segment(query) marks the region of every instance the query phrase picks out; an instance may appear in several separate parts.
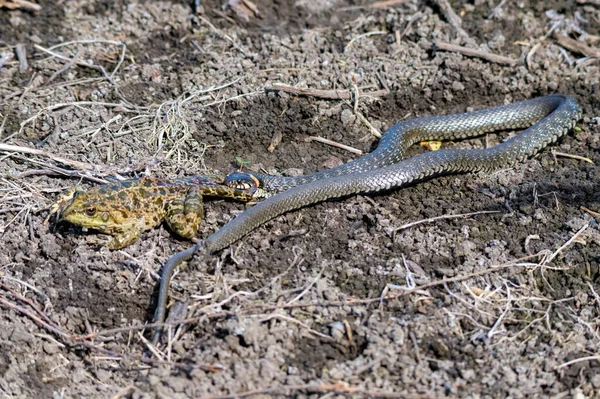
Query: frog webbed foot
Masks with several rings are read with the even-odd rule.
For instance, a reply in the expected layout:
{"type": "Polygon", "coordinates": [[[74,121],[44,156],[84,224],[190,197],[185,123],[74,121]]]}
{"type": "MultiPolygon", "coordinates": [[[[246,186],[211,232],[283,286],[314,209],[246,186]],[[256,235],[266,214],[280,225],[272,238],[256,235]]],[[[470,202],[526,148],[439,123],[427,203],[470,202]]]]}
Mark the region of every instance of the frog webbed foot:
{"type": "Polygon", "coordinates": [[[141,234],[141,230],[137,229],[133,229],[125,231],[113,235],[111,239],[108,244],[109,249],[121,249],[128,246],[132,244],[140,238],[141,234]]]}

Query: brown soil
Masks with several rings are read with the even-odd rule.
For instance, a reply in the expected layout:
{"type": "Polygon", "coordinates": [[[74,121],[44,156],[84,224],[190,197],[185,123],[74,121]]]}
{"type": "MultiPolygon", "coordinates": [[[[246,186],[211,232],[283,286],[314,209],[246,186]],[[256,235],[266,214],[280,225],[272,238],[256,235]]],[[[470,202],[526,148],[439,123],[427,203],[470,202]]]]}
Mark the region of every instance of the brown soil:
{"type": "MultiPolygon", "coordinates": [[[[380,99],[360,98],[357,110],[380,131],[405,118],[467,111],[557,92],[573,95],[585,111],[576,131],[535,158],[510,169],[487,175],[467,174],[440,178],[378,196],[358,196],[324,203],[278,217],[211,259],[194,263],[175,277],[174,297],[187,300],[188,316],[201,318],[186,325],[170,345],[144,362],[149,331],[106,332],[79,342],[74,336],[139,325],[150,320],[154,308],[155,274],[167,258],[190,245],[162,227],[145,233],[140,241],[121,251],[108,251],[97,234],[64,224],[53,227],[43,223],[47,212],[31,212],[55,201],[61,189],[95,182],[52,175],[50,158],[0,153],[0,234],[0,397],[131,397],[195,397],[263,392],[263,396],[330,397],[357,389],[356,397],[395,392],[400,397],[594,397],[600,388],[600,235],[592,215],[581,208],[600,211],[599,174],[594,164],[551,154],[556,151],[600,161],[600,62],[561,49],[545,34],[558,20],[549,10],[563,18],[557,29],[576,38],[581,30],[596,36],[600,30],[600,8],[575,1],[509,1],[490,17],[499,0],[451,1],[469,36],[466,45],[522,60],[537,42],[541,44],[527,66],[508,67],[447,52],[430,52],[431,40],[462,43],[433,2],[413,0],[394,7],[375,9],[366,1],[253,1],[260,15],[242,15],[222,6],[223,1],[205,1],[197,14],[184,2],[113,1],[41,2],[41,13],[0,9],[0,55],[19,43],[25,44],[30,68],[21,72],[15,59],[0,69],[0,139],[6,143],[42,149],[48,153],[99,166],[99,171],[169,177],[235,169],[237,158],[249,162],[249,169],[280,173],[310,173],[356,158],[350,152],[297,139],[315,134],[368,152],[377,144],[348,102],[267,92],[263,88],[278,83],[318,89],[363,87],[368,92],[387,86],[392,94],[380,99]],[[106,42],[72,44],[53,50],[71,58],[81,49],[79,61],[102,66],[107,72],[75,64],[49,81],[67,63],[35,49],[86,38],[122,41],[127,45],[123,64],[111,77],[122,48],[106,42]],[[452,280],[394,300],[377,301],[380,296],[446,278],[452,280]],[[397,231],[406,223],[439,216],[493,210],[467,218],[444,219],[397,231]],[[175,127],[159,152],[151,136],[165,124],[175,127]],[[587,228],[545,265],[541,256],[553,254],[587,224],[587,228]],[[266,150],[277,132],[283,137],[273,153],[266,150]],[[59,335],[47,326],[55,325],[72,336],[59,335]],[[177,144],[186,125],[190,135],[177,144]],[[341,302],[372,298],[372,303],[341,302]],[[398,44],[395,32],[406,32],[398,44]]],[[[200,235],[205,238],[244,209],[244,204],[208,200],[200,235]]],[[[493,136],[445,146],[483,146],[500,138],[493,136]]]]}

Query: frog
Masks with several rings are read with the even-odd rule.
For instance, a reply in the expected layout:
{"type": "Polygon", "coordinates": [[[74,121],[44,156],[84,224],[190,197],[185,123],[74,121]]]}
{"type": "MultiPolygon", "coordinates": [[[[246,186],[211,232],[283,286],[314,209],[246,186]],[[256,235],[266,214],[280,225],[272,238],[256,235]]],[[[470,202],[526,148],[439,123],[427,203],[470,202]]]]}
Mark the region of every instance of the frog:
{"type": "Polygon", "coordinates": [[[69,190],[59,197],[51,207],[47,220],[54,216],[56,223],[65,221],[75,225],[91,229],[112,236],[106,245],[113,250],[125,248],[138,240],[143,232],[157,227],[164,221],[175,234],[187,239],[192,239],[196,236],[203,217],[203,196],[209,196],[234,199],[244,202],[251,202],[258,187],[248,184],[238,188],[223,184],[224,177],[217,175],[204,175],[173,179],[164,179],[144,177],[111,182],[88,189],[77,187],[69,190]]]}

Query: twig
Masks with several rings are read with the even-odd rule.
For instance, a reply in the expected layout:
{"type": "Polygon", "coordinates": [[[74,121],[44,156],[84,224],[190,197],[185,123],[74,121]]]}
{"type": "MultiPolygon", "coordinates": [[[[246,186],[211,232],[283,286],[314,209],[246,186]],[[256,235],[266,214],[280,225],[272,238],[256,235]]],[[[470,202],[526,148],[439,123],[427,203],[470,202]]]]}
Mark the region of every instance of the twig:
{"type": "Polygon", "coordinates": [[[561,34],[555,34],[555,39],[557,40],[558,44],[564,47],[573,52],[579,53],[584,55],[590,57],[600,58],[600,49],[595,48],[587,45],[586,44],[570,38],[561,34]]]}
{"type": "Polygon", "coordinates": [[[260,323],[274,319],[278,319],[290,322],[291,323],[296,324],[306,329],[310,333],[320,337],[325,340],[335,342],[335,339],[331,337],[313,329],[308,325],[292,317],[287,316],[282,314],[271,314],[266,317],[260,319],[260,323]]]}
{"type": "Polygon", "coordinates": [[[39,5],[29,1],[25,0],[12,0],[8,2],[4,1],[0,2],[0,8],[5,7],[11,9],[16,9],[20,8],[28,10],[33,12],[37,12],[41,11],[42,7],[39,5]]]}
{"type": "Polygon", "coordinates": [[[28,68],[28,66],[25,47],[22,43],[18,43],[20,44],[17,44],[15,49],[19,63],[19,72],[22,73],[26,72],[28,68]]]}
{"type": "Polygon", "coordinates": [[[97,167],[91,164],[67,159],[55,155],[42,150],[25,147],[21,146],[11,145],[0,143],[0,151],[14,152],[18,153],[22,153],[42,156],[63,164],[82,170],[88,170],[92,171],[97,169],[97,167]]]}
{"type": "Polygon", "coordinates": [[[482,214],[491,214],[500,213],[500,211],[480,211],[476,212],[462,214],[450,215],[443,215],[431,218],[420,220],[406,224],[394,229],[393,231],[396,232],[400,230],[406,229],[420,224],[432,222],[437,220],[448,219],[467,217],[482,214]]]}
{"type": "Polygon", "coordinates": [[[578,358],[564,363],[560,365],[555,367],[556,370],[581,362],[588,361],[594,361],[592,360],[600,361],[600,355],[593,355],[595,356],[590,356],[578,358]]]}
{"type": "Polygon", "coordinates": [[[344,51],[348,50],[349,47],[356,41],[362,38],[377,35],[384,35],[389,33],[386,31],[371,31],[373,32],[368,32],[357,36],[351,39],[345,47],[344,51]]]}
{"type": "Polygon", "coordinates": [[[552,151],[552,154],[556,156],[561,156],[563,157],[575,159],[590,163],[590,164],[594,165],[594,162],[589,158],[584,157],[576,155],[560,152],[556,151],[552,151]]]}
{"type": "Polygon", "coordinates": [[[434,0],[434,4],[435,2],[450,25],[457,31],[458,35],[463,38],[467,38],[468,34],[462,29],[462,19],[455,13],[450,4],[447,0],[434,0]]]}
{"type": "Polygon", "coordinates": [[[498,318],[490,330],[488,331],[487,336],[488,339],[492,338],[493,335],[497,334],[495,330],[499,327],[501,323],[504,318],[508,313],[512,307],[510,290],[509,286],[505,282],[505,286],[507,293],[507,300],[505,309],[502,313],[498,318]]]}
{"type": "Polygon", "coordinates": [[[343,144],[321,137],[317,136],[310,136],[302,139],[302,140],[307,142],[314,141],[320,142],[326,144],[339,148],[343,149],[350,152],[354,153],[358,155],[362,155],[364,153],[360,150],[343,144]]]}
{"type": "MultiPolygon", "coordinates": [[[[328,99],[345,99],[347,100],[352,98],[353,94],[351,90],[341,89],[322,90],[318,89],[306,89],[298,88],[284,84],[274,83],[273,86],[264,88],[267,91],[281,91],[302,96],[307,96],[328,99]]],[[[390,94],[388,90],[382,89],[384,90],[380,90],[369,92],[360,92],[361,97],[369,96],[367,97],[381,97],[390,94]]]]}
{"type": "Polygon", "coordinates": [[[430,399],[434,397],[423,394],[415,394],[363,389],[364,388],[353,387],[339,381],[334,384],[315,384],[293,385],[282,385],[274,387],[234,393],[230,395],[217,396],[213,395],[209,395],[201,396],[200,399],[237,399],[255,396],[266,396],[277,395],[294,396],[293,392],[304,391],[311,393],[333,393],[349,395],[349,394],[372,398],[396,398],[419,399],[430,399]]]}
{"type": "Polygon", "coordinates": [[[592,284],[588,281],[587,283],[596,301],[598,306],[600,306],[600,296],[598,294],[594,289],[592,284]]]}
{"type": "Polygon", "coordinates": [[[480,58],[492,62],[500,64],[505,64],[511,66],[517,65],[518,61],[514,59],[507,57],[502,56],[479,50],[472,49],[439,41],[435,41],[433,49],[453,52],[457,52],[467,56],[480,58]]]}
{"type": "Polygon", "coordinates": [[[17,311],[25,315],[38,324],[57,335],[58,335],[64,338],[69,338],[70,334],[55,326],[51,325],[44,321],[34,314],[27,309],[23,307],[16,305],[0,296],[0,304],[6,307],[17,311]]]}
{"type": "Polygon", "coordinates": [[[488,17],[489,18],[493,18],[499,16],[501,8],[503,7],[507,0],[501,0],[499,4],[493,8],[488,17]]]}
{"type": "Polygon", "coordinates": [[[408,0],[385,0],[381,1],[378,1],[370,5],[369,8],[373,8],[377,9],[391,7],[402,4],[406,3],[408,0]]]}
{"type": "Polygon", "coordinates": [[[527,54],[525,58],[525,63],[528,69],[531,69],[532,67],[532,59],[536,52],[541,48],[542,44],[539,42],[537,42],[527,54]]]}
{"type": "MultiPolygon", "coordinates": [[[[372,135],[378,138],[381,138],[382,134],[372,125],[362,113],[355,109],[354,111],[354,115],[360,119],[362,123],[366,125],[369,129],[372,135]]],[[[346,102],[348,106],[352,107],[352,104],[347,99],[346,102]]],[[[358,98],[358,95],[356,95],[356,98],[358,98]]]]}
{"type": "MultiPolygon", "coordinates": [[[[34,46],[36,49],[51,55],[54,57],[68,61],[72,60],[68,57],[61,54],[45,48],[36,44],[34,46]]],[[[82,61],[76,61],[76,64],[80,66],[86,67],[104,73],[106,78],[109,78],[105,71],[101,66],[95,65],[82,61]]]]}
{"type": "Polygon", "coordinates": [[[595,217],[599,217],[600,215],[600,213],[593,211],[583,206],[579,206],[581,207],[579,208],[585,212],[586,212],[595,217]]]}
{"type": "Polygon", "coordinates": [[[2,139],[2,141],[6,142],[11,138],[22,133],[26,125],[33,122],[45,112],[55,111],[55,110],[70,106],[97,105],[106,107],[110,107],[121,108],[121,111],[128,112],[133,112],[126,104],[120,103],[109,103],[90,101],[77,101],[75,102],[54,104],[45,108],[39,111],[33,116],[20,123],[20,129],[17,131],[2,139]]]}
{"type": "Polygon", "coordinates": [[[590,226],[589,223],[587,223],[579,230],[566,242],[553,253],[548,257],[542,261],[542,265],[546,265],[549,263],[559,254],[566,248],[569,246],[590,226]]]}
{"type": "Polygon", "coordinates": [[[288,300],[287,305],[289,305],[301,299],[317,282],[320,278],[322,274],[326,267],[322,267],[317,276],[305,287],[302,292],[295,297],[289,301],[288,300]]]}
{"type": "Polygon", "coordinates": [[[205,23],[218,35],[223,37],[227,40],[230,41],[234,48],[241,52],[242,54],[246,55],[246,54],[245,50],[238,45],[233,38],[228,35],[223,33],[216,28],[213,24],[201,16],[199,15],[195,15],[199,20],[205,23]]]}
{"type": "Polygon", "coordinates": [[[45,83],[47,87],[56,77],[65,72],[73,66],[77,61],[83,53],[83,49],[84,48],[80,47],[74,57],[59,70],[54,73],[45,83]]]}

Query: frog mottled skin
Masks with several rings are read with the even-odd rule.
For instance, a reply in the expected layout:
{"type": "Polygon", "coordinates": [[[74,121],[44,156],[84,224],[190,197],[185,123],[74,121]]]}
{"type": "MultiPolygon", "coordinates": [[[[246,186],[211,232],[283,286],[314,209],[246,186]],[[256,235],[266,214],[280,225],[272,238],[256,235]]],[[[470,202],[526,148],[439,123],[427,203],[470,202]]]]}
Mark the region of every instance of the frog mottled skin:
{"type": "Polygon", "coordinates": [[[151,229],[166,221],[172,231],[185,238],[192,238],[196,235],[203,216],[202,195],[236,199],[242,201],[251,201],[256,187],[247,187],[243,189],[230,187],[220,184],[223,179],[217,176],[196,176],[172,180],[164,180],[146,177],[103,185],[87,190],[75,189],[62,196],[51,208],[50,216],[56,214],[57,221],[65,220],[76,225],[93,229],[112,236],[108,246],[112,249],[118,249],[128,246],[137,240],[143,231],[151,229]]]}

